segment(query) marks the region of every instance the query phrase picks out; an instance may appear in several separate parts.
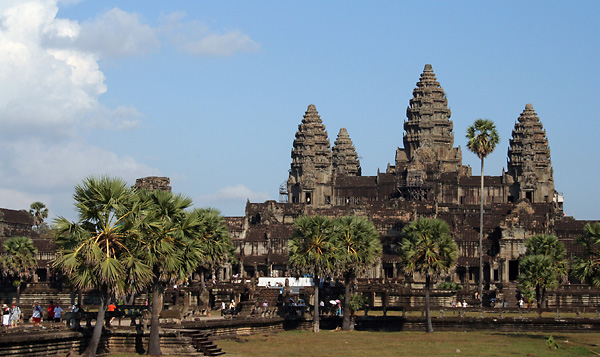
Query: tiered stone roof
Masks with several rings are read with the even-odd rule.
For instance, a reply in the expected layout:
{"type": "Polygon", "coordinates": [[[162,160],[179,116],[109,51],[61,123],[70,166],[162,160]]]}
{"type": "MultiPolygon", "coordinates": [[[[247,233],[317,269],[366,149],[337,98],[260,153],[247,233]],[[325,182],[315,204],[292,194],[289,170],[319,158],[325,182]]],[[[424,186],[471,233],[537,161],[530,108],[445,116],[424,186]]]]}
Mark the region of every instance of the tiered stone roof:
{"type": "Polygon", "coordinates": [[[552,182],[553,178],[549,146],[545,131],[543,126],[533,108],[532,104],[527,104],[524,110],[519,117],[512,132],[512,136],[508,152],[508,174],[512,176],[520,185],[521,189],[535,189],[540,182],[552,182]]]}
{"type": "Polygon", "coordinates": [[[408,120],[404,122],[404,126],[403,149],[398,148],[396,152],[395,166],[394,171],[398,174],[404,173],[408,180],[414,181],[410,177],[415,177],[417,181],[425,178],[425,172],[456,172],[460,170],[462,163],[462,153],[460,148],[454,148],[453,123],[450,119],[451,113],[445,93],[436,78],[431,65],[427,63],[413,92],[413,97],[410,101],[406,113],[408,120]]]}
{"type": "Polygon", "coordinates": [[[361,176],[360,162],[354,146],[346,128],[341,128],[332,149],[332,160],[334,173],[338,175],[357,176],[361,176]]]}
{"type": "Polygon", "coordinates": [[[331,165],[331,155],[330,144],[325,126],[322,122],[314,104],[309,105],[296,134],[291,155],[292,157],[292,163],[291,165],[292,171],[300,169],[306,170],[308,168],[325,168],[331,165]]]}
{"type": "Polygon", "coordinates": [[[413,95],[406,113],[408,120],[404,124],[405,133],[403,141],[409,160],[413,158],[414,152],[420,147],[426,144],[432,147],[442,147],[446,150],[451,150],[454,141],[453,132],[453,123],[449,120],[451,113],[445,93],[436,78],[431,65],[427,64],[416,85],[417,86],[413,91],[413,95]]]}

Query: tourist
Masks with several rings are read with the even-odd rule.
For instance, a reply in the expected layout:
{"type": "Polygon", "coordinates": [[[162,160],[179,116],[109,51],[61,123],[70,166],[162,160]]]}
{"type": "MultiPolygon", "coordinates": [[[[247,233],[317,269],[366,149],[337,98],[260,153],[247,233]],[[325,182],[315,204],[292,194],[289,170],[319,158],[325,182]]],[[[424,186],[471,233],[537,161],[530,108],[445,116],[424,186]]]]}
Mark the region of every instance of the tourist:
{"type": "Polygon", "coordinates": [[[451,302],[451,306],[452,308],[456,308],[457,306],[456,301],[453,299],[451,302]]]}
{"type": "Polygon", "coordinates": [[[226,305],[224,301],[222,301],[221,304],[221,316],[224,316],[226,313],[226,305]]]}
{"type": "Polygon", "coordinates": [[[236,305],[234,300],[232,298],[230,305],[230,312],[232,316],[235,314],[236,305]]]}
{"type": "Polygon", "coordinates": [[[519,308],[523,308],[524,304],[524,299],[521,297],[518,303],[519,307],[519,308]]]}
{"type": "Polygon", "coordinates": [[[41,326],[41,322],[43,311],[42,307],[41,307],[37,301],[35,301],[33,305],[33,311],[32,316],[33,326],[41,326]]]}
{"type": "Polygon", "coordinates": [[[459,300],[456,304],[456,306],[460,308],[461,306],[462,308],[462,304],[459,300]]]}
{"type": "Polygon", "coordinates": [[[4,327],[6,332],[8,329],[10,325],[10,312],[9,308],[7,304],[3,304],[2,309],[2,324],[4,327]]]}
{"type": "Polygon", "coordinates": [[[72,329],[76,329],[79,327],[77,322],[79,321],[78,318],[80,317],[76,316],[80,309],[79,310],[79,306],[76,302],[75,304],[73,304],[71,308],[72,316],[73,317],[70,321],[70,326],[72,329]]]}
{"type": "Polygon", "coordinates": [[[111,302],[108,306],[108,310],[110,318],[108,325],[112,324],[112,323],[114,319],[114,315],[117,307],[116,306],[114,302],[111,302]]]}
{"type": "Polygon", "coordinates": [[[57,302],[55,307],[54,310],[54,321],[57,322],[61,322],[62,314],[63,310],[60,306],[59,302],[57,302]]]}
{"type": "Polygon", "coordinates": [[[47,308],[47,321],[53,322],[54,320],[54,310],[55,306],[51,300],[47,308]]]}
{"type": "Polygon", "coordinates": [[[467,300],[463,300],[462,306],[464,307],[462,308],[467,308],[468,306],[467,302],[465,301],[467,300]]]}
{"type": "Polygon", "coordinates": [[[11,326],[13,327],[17,327],[18,322],[22,319],[22,313],[20,309],[16,304],[17,303],[13,302],[12,305],[10,313],[10,318],[11,326]]]}

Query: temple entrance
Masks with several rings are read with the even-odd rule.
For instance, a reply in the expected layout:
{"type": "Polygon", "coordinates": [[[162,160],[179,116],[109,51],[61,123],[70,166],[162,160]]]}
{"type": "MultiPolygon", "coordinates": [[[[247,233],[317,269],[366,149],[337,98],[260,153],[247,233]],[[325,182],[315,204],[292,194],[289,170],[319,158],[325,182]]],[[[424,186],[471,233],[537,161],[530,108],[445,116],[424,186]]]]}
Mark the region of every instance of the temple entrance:
{"type": "Polygon", "coordinates": [[[516,260],[510,260],[509,263],[509,281],[516,281],[519,273],[518,264],[518,259],[516,260]]]}
{"type": "Polygon", "coordinates": [[[36,268],[36,273],[39,282],[46,282],[47,280],[47,270],[44,268],[38,268],[37,270],[36,268]]]}

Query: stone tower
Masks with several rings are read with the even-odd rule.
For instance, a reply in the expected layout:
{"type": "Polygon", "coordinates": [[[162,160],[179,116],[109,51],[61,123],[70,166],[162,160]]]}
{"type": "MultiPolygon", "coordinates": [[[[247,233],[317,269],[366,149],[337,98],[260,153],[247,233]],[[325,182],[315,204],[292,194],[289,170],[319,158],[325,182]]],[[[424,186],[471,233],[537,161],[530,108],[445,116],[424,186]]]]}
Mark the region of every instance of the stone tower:
{"type": "Polygon", "coordinates": [[[310,104],[296,133],[291,154],[292,160],[287,186],[289,198],[289,202],[322,205],[330,202],[332,191],[332,154],[327,132],[314,104],[310,104]]]}
{"type": "Polygon", "coordinates": [[[354,146],[347,132],[346,128],[341,128],[332,149],[332,157],[333,171],[334,175],[361,176],[361,171],[360,162],[354,146]]]}
{"type": "Polygon", "coordinates": [[[427,64],[416,85],[406,113],[408,120],[404,122],[404,149],[397,148],[395,163],[395,170],[398,175],[404,175],[406,182],[411,185],[418,184],[424,180],[433,179],[427,175],[437,174],[445,172],[458,172],[462,164],[462,153],[460,148],[454,148],[453,123],[450,119],[451,113],[445,93],[436,78],[431,65],[427,64]]]}
{"type": "Polygon", "coordinates": [[[508,175],[513,181],[510,187],[510,200],[516,201],[521,198],[526,198],[533,203],[550,203],[554,198],[555,192],[552,165],[551,167],[550,151],[545,131],[531,104],[527,104],[513,130],[508,151],[508,175]]]}

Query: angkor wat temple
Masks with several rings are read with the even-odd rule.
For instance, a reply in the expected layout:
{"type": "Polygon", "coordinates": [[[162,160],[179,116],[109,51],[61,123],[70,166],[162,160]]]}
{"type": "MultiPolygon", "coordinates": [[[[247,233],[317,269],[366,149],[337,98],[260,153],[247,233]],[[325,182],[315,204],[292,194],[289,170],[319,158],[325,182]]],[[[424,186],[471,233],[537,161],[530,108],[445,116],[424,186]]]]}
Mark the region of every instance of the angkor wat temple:
{"type": "MultiPolygon", "coordinates": [[[[381,236],[384,252],[380,264],[367,273],[370,282],[379,282],[379,292],[389,282],[404,286],[407,281],[411,287],[419,287],[419,277],[406,276],[396,252],[402,228],[419,217],[440,218],[448,223],[459,248],[458,266],[445,280],[462,284],[468,292],[479,280],[479,209],[480,195],[484,196],[484,288],[503,294],[505,298],[515,291],[519,257],[525,253],[524,240],[539,233],[553,233],[564,243],[570,256],[578,254],[580,248],[574,242],[587,222],[565,216],[562,208],[563,198],[555,190],[548,140],[542,125],[531,104],[526,104],[515,125],[509,141],[507,167],[499,176],[485,176],[483,193],[480,188],[480,176],[473,176],[470,167],[463,165],[461,148],[454,146],[453,124],[447,98],[430,65],[426,65],[407,108],[404,125],[403,148],[396,149],[395,162],[387,165],[386,172],[377,172],[375,176],[363,176],[357,152],[347,130],[341,127],[332,147],[325,126],[314,105],[309,105],[297,130],[291,152],[291,165],[286,186],[280,188],[280,202],[247,203],[244,217],[226,217],[239,264],[222,266],[217,275],[219,281],[228,280],[235,274],[246,276],[287,277],[287,243],[293,232],[295,219],[302,215],[322,215],[332,217],[355,215],[365,216],[375,224],[381,236]]],[[[30,235],[38,248],[39,267],[34,282],[52,281],[51,262],[54,256],[54,246],[49,239],[40,239],[31,228],[33,223],[27,212],[1,209],[0,214],[0,244],[7,236],[30,235]]],[[[171,190],[168,178],[150,177],[137,180],[136,187],[171,190]]]]}
{"type": "Polygon", "coordinates": [[[301,215],[323,215],[332,217],[359,215],[367,217],[376,224],[384,246],[384,254],[380,265],[369,273],[371,278],[404,279],[401,263],[395,253],[403,226],[419,217],[440,218],[447,222],[459,247],[460,256],[457,269],[446,279],[467,285],[477,283],[479,273],[478,248],[480,195],[484,196],[484,279],[487,288],[496,289],[504,283],[504,287],[513,286],[518,273],[518,258],[525,253],[524,239],[540,233],[553,233],[565,243],[570,255],[577,254],[578,248],[573,242],[587,222],[565,217],[562,208],[563,199],[555,189],[548,141],[543,127],[531,104],[526,104],[515,125],[509,142],[507,168],[498,176],[484,176],[485,188],[480,191],[480,176],[473,176],[470,167],[463,165],[461,148],[454,146],[453,124],[447,98],[429,63],[421,75],[409,103],[404,124],[403,148],[397,148],[394,163],[388,164],[386,172],[379,172],[374,176],[362,176],[358,155],[347,130],[341,127],[332,147],[325,126],[314,105],[309,105],[297,130],[291,153],[292,160],[286,187],[282,187],[280,202],[247,203],[245,217],[227,218],[241,264],[246,273],[268,276],[286,276],[287,242],[292,233],[294,220],[301,215]]]}

